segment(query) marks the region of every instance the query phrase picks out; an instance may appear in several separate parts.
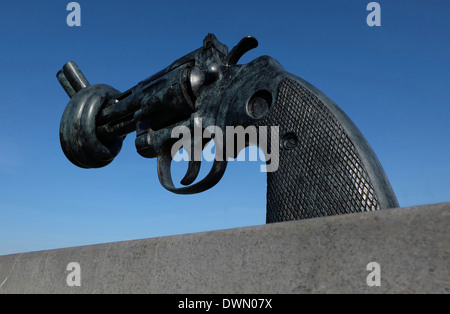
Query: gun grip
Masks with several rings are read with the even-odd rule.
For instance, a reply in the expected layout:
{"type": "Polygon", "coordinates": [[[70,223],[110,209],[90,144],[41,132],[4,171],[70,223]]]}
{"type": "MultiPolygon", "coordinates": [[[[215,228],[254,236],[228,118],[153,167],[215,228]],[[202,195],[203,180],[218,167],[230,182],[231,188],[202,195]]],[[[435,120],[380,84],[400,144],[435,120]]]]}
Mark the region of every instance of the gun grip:
{"type": "Polygon", "coordinates": [[[302,79],[286,73],[285,78],[278,83],[277,97],[271,112],[259,122],[256,126],[279,126],[280,138],[279,164],[277,171],[267,173],[267,210],[266,219],[268,223],[358,212],[371,211],[387,208],[398,207],[398,202],[383,169],[373,151],[359,130],[341,109],[320,91],[302,79]]]}

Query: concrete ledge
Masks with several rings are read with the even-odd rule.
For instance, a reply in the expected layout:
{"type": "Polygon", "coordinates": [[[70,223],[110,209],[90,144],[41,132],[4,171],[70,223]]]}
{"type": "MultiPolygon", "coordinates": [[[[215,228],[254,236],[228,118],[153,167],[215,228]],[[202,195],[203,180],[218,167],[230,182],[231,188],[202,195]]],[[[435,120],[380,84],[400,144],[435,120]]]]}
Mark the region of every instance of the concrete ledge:
{"type": "Polygon", "coordinates": [[[449,263],[450,259],[450,203],[432,205],[388,210],[377,212],[346,215],[242,228],[113,243],[46,251],[0,256],[0,293],[336,293],[450,293],[449,263]],[[69,262],[78,262],[81,268],[81,287],[69,287],[66,282],[69,273],[66,269],[69,262]],[[381,286],[368,287],[366,279],[370,273],[366,267],[371,261],[380,264],[381,286]]]}

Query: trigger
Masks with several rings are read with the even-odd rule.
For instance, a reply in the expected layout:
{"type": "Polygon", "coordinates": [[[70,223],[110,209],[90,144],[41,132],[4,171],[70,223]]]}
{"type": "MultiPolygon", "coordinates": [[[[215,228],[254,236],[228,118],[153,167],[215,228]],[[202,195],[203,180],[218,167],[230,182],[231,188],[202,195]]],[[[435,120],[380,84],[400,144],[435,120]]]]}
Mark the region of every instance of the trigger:
{"type": "Polygon", "coordinates": [[[180,182],[181,184],[186,186],[191,184],[195,181],[198,176],[200,169],[201,165],[201,161],[189,161],[189,163],[187,171],[184,177],[180,182]]]}
{"type": "MultiPolygon", "coordinates": [[[[201,165],[201,161],[190,160],[188,166],[188,168],[184,177],[180,182],[183,185],[188,186],[186,185],[191,185],[196,179],[197,178],[200,171],[201,165]]],[[[202,150],[207,146],[211,139],[209,138],[203,138],[202,141],[202,150]]],[[[194,152],[196,148],[194,143],[192,143],[191,149],[190,151],[193,156],[192,156],[194,159],[196,154],[194,152]]]]}
{"type": "MultiPolygon", "coordinates": [[[[218,161],[215,159],[210,171],[205,178],[198,182],[191,185],[179,188],[174,186],[171,176],[171,168],[172,156],[171,152],[172,144],[170,141],[161,146],[161,149],[158,153],[158,160],[157,158],[158,166],[158,177],[161,184],[165,189],[177,194],[193,194],[208,190],[217,184],[222,177],[226,169],[227,161],[218,161]]],[[[190,181],[196,171],[192,169],[192,172],[188,171],[187,176],[190,181]]],[[[195,160],[191,167],[195,168],[199,166],[195,164],[195,160]]]]}

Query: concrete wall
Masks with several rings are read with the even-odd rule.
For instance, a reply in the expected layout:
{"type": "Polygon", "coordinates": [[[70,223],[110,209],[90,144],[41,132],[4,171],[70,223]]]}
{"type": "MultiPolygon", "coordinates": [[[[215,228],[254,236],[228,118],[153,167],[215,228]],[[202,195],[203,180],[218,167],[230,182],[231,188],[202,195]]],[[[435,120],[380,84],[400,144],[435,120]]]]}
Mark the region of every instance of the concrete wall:
{"type": "Polygon", "coordinates": [[[12,255],[0,256],[0,293],[450,293],[449,263],[450,259],[450,203],[388,210],[379,212],[355,214],[242,228],[87,246],[12,255]],[[66,280],[71,271],[66,270],[69,262],[76,262],[80,265],[81,287],[69,287],[66,280]],[[380,265],[380,286],[368,286],[367,278],[374,269],[367,270],[367,265],[373,261],[380,265]]]}

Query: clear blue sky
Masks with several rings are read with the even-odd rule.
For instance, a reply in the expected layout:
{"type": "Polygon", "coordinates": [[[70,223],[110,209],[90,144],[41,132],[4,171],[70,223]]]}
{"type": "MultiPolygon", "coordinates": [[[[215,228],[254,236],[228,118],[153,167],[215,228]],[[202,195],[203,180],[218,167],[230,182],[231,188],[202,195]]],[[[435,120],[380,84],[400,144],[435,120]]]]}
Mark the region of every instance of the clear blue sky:
{"type": "Polygon", "coordinates": [[[349,115],[371,144],[385,169],[401,205],[406,206],[450,201],[450,2],[446,0],[380,0],[382,26],[371,28],[366,23],[368,0],[288,1],[78,1],[81,6],[81,28],[66,26],[66,1],[43,0],[27,1],[19,0],[0,3],[0,254],[12,253],[263,224],[265,220],[266,175],[259,172],[259,162],[231,162],[221,183],[211,190],[198,195],[180,196],[164,190],[157,179],[156,160],[143,159],[135,151],[134,134],[127,136],[121,153],[110,166],[97,170],[83,170],[72,165],[63,155],[59,142],[59,122],[68,99],[55,77],[57,71],[69,60],[76,61],[91,83],[105,83],[123,91],[200,46],[205,35],[211,31],[230,48],[246,35],[254,35],[261,45],[241,60],[243,64],[261,55],[271,55],[289,71],[305,79],[323,91],[349,115]]]}

